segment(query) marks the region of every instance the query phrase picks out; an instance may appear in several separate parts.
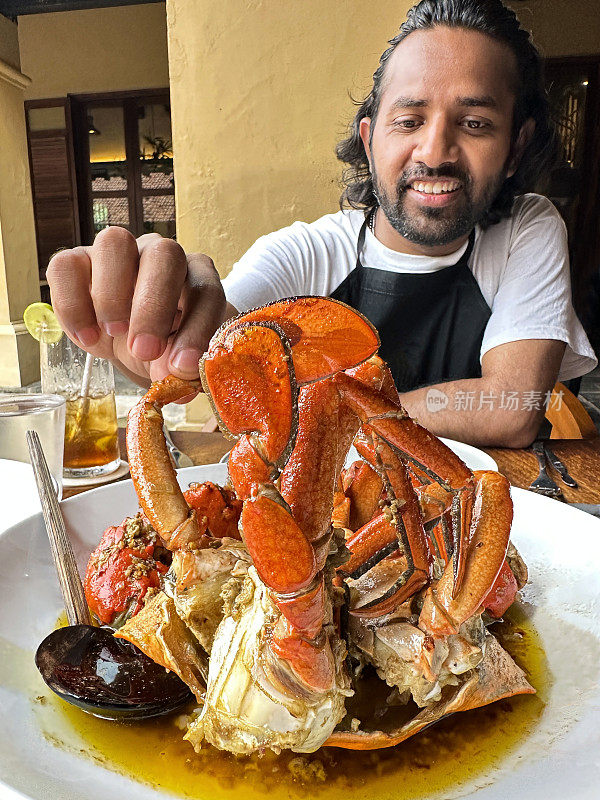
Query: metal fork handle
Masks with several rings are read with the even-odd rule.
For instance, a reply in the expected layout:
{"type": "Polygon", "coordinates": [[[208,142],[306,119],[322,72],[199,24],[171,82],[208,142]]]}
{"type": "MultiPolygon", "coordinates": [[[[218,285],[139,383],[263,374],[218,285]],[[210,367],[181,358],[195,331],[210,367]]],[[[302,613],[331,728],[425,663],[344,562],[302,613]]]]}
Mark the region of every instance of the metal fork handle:
{"type": "Polygon", "coordinates": [[[38,434],[34,431],[27,431],[26,435],[31,464],[33,469],[41,502],[42,512],[48,536],[68,619],[70,625],[93,624],[91,618],[70,540],[66,531],[64,521],[38,434]]]}
{"type": "Polygon", "coordinates": [[[176,468],[193,466],[194,464],[191,458],[177,448],[171,437],[170,433],[165,425],[163,429],[168,450],[176,468]]]}
{"type": "Polygon", "coordinates": [[[544,495],[558,499],[562,497],[561,490],[551,477],[547,474],[546,467],[546,458],[543,446],[543,442],[537,440],[532,446],[532,451],[536,457],[539,467],[539,473],[537,478],[530,484],[529,489],[544,495]]]}
{"type": "Polygon", "coordinates": [[[538,463],[540,474],[541,475],[537,477],[545,476],[549,481],[553,480],[548,476],[546,469],[547,463],[546,459],[546,455],[543,442],[537,440],[532,443],[531,449],[536,457],[538,463]]]}
{"type": "Polygon", "coordinates": [[[565,485],[574,488],[578,488],[578,484],[575,480],[569,473],[566,467],[550,448],[546,442],[544,442],[544,448],[547,459],[554,469],[557,471],[565,485]]]}

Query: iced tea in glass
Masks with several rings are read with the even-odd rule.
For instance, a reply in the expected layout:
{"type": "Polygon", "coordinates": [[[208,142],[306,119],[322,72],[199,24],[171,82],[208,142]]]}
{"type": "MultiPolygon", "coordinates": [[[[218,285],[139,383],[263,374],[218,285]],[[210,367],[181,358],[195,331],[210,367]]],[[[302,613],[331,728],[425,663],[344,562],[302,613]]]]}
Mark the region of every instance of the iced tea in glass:
{"type": "Polygon", "coordinates": [[[114,391],[106,395],[70,398],[66,400],[65,438],[64,445],[64,469],[66,474],[73,476],[75,471],[94,469],[94,474],[98,474],[98,467],[103,466],[101,473],[109,472],[118,466],[120,458],[114,391]]]}
{"type": "Polygon", "coordinates": [[[41,343],[41,366],[43,390],[62,395],[66,401],[66,408],[63,473],[66,478],[84,478],[107,474],[117,469],[120,463],[117,420],[114,390],[114,377],[112,365],[107,360],[89,356],[64,335],[57,343],[41,343]]]}

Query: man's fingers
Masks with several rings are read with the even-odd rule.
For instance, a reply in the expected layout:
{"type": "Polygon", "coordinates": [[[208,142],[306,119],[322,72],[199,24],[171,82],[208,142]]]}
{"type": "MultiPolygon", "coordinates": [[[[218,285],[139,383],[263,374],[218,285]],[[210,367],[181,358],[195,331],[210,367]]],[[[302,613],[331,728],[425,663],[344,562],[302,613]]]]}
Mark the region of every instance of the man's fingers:
{"type": "Polygon", "coordinates": [[[144,235],[136,241],[126,229],[113,227],[101,231],[92,247],[81,247],[59,253],[51,260],[47,273],[54,307],[61,323],[70,336],[91,353],[117,359],[130,373],[155,379],[171,372],[186,378],[197,378],[199,361],[217,327],[230,315],[218,274],[211,259],[203,255],[193,255],[187,258],[178,243],[155,234],[144,235]]]}
{"type": "Polygon", "coordinates": [[[52,305],[63,329],[87,348],[96,345],[100,337],[100,333],[90,291],[91,273],[91,261],[88,253],[89,248],[78,247],[71,250],[62,251],[53,256],[49,263],[46,273],[51,292],[52,305]]]}
{"type": "Polygon", "coordinates": [[[170,349],[169,366],[173,373],[181,377],[193,378],[198,376],[198,364],[200,358],[207,348],[212,335],[225,319],[227,304],[219,276],[211,259],[205,255],[193,254],[188,257],[188,277],[181,295],[182,318],[176,336],[170,349]]]}
{"type": "Polygon", "coordinates": [[[91,294],[98,322],[110,336],[120,336],[127,332],[138,267],[139,253],[135,238],[128,230],[118,227],[110,227],[101,231],[97,236],[91,249],[92,271],[91,294]]]}
{"type": "Polygon", "coordinates": [[[158,358],[165,349],[177,310],[180,297],[186,279],[187,269],[186,257],[182,248],[174,240],[150,237],[140,244],[140,261],[131,310],[128,346],[134,356],[145,361],[152,361],[158,358]]]}

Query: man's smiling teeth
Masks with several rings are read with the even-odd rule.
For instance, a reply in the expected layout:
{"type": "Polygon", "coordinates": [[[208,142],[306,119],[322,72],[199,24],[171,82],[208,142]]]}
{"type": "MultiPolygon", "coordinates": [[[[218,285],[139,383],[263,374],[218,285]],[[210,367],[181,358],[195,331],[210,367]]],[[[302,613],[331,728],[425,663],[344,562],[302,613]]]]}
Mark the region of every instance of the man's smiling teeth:
{"type": "Polygon", "coordinates": [[[417,182],[413,183],[411,188],[419,192],[427,194],[438,194],[451,192],[457,190],[462,184],[458,181],[445,181],[441,182],[439,181],[434,183],[428,182],[417,182]]]}

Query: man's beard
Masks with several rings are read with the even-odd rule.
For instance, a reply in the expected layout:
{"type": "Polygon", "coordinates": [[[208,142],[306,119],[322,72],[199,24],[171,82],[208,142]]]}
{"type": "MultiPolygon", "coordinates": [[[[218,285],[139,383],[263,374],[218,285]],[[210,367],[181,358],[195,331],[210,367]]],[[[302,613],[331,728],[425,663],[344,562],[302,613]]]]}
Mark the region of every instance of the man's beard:
{"type": "Polygon", "coordinates": [[[494,202],[506,178],[506,167],[486,185],[480,198],[473,199],[472,182],[468,174],[451,165],[443,168],[411,170],[404,172],[397,184],[395,198],[390,197],[379,184],[374,166],[372,170],[373,187],[381,208],[391,226],[404,238],[415,244],[427,247],[445,246],[469,234],[478,222],[482,220],[494,202]],[[446,207],[421,207],[418,211],[408,212],[406,208],[407,190],[413,181],[433,181],[441,177],[457,179],[461,182],[462,201],[446,207]]]}

